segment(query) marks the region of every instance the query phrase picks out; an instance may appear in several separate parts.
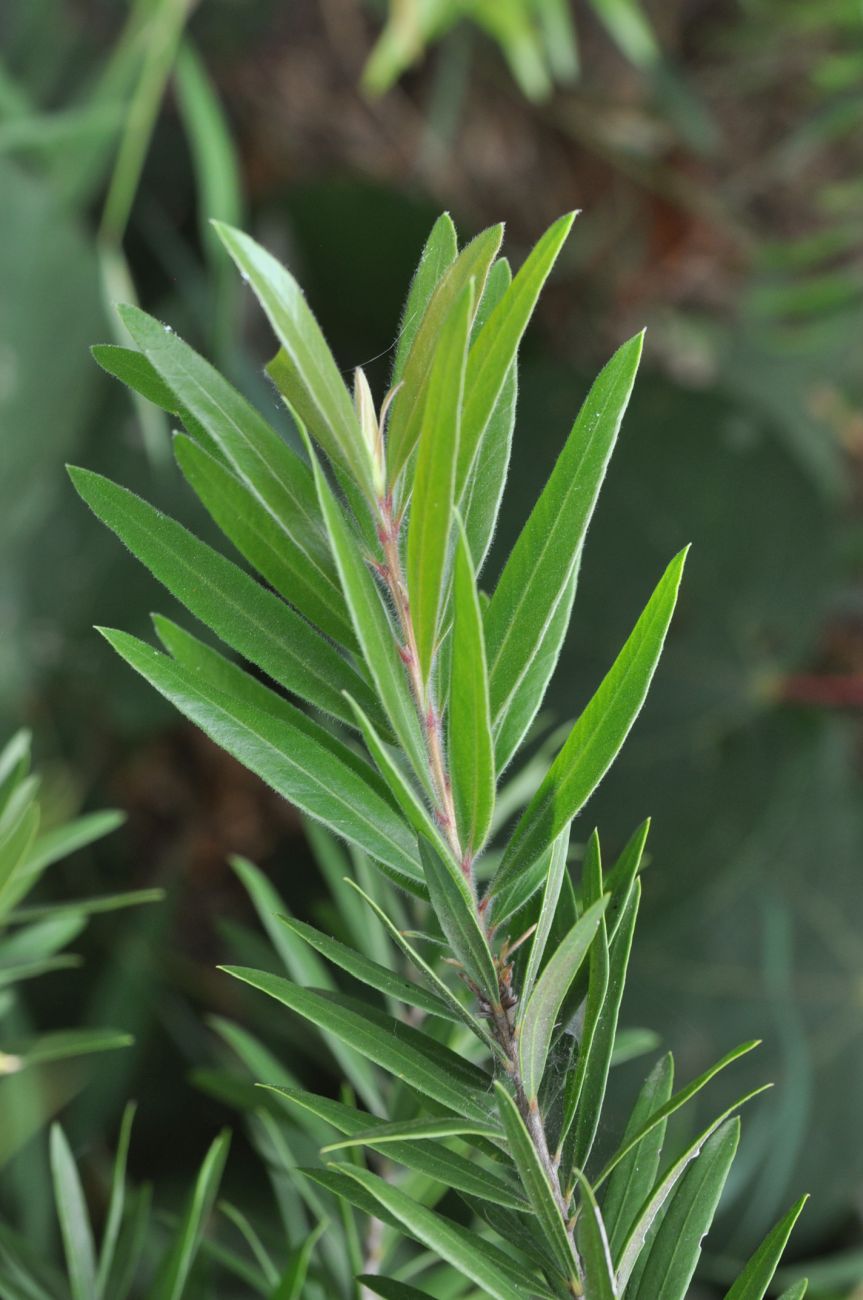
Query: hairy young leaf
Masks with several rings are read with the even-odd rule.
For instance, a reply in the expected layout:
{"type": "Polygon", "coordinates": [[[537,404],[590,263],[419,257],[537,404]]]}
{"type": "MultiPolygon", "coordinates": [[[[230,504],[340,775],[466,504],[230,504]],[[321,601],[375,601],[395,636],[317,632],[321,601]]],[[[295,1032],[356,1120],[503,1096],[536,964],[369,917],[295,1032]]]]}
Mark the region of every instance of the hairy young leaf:
{"type": "Polygon", "coordinates": [[[291,405],[331,460],[345,466],[370,499],[375,496],[370,452],[362,435],[350,396],[318,324],[306,303],[304,294],[292,275],[269,253],[243,232],[216,221],[215,228],[243,276],[248,279],[282,347],[285,361],[296,380],[291,392],[291,405]]]}
{"type": "Polygon", "coordinates": [[[449,213],[443,213],[435,222],[424,247],[406,301],[396,347],[396,352],[392,380],[394,386],[400,382],[408,356],[421,323],[436,288],[445,273],[455,260],[458,252],[456,230],[449,213]]]}
{"type": "Polygon", "coordinates": [[[454,499],[456,458],[459,442],[468,336],[473,312],[474,291],[472,280],[456,299],[439,331],[429,376],[417,450],[415,475],[407,538],[407,578],[411,613],[423,683],[429,680],[438,637],[439,622],[443,608],[454,499]]]}
{"type": "Polygon", "coordinates": [[[528,1100],[533,1101],[538,1097],[556,1019],[565,997],[594,939],[609,898],[605,896],[583,913],[547,964],[527,1001],[520,1006],[518,1021],[518,1050],[522,1079],[528,1100]]]}
{"type": "Polygon", "coordinates": [[[544,283],[571,228],[576,213],[570,213],[558,219],[538,242],[513,280],[510,287],[481,330],[471,350],[468,368],[462,437],[459,446],[456,491],[460,499],[473,470],[480,445],[544,283]]]}
{"type": "Polygon", "coordinates": [[[672,1300],[685,1300],[701,1251],[701,1243],[710,1227],[738,1145],[741,1120],[736,1117],[727,1121],[706,1141],[697,1159],[693,1161],[676,1190],[650,1249],[646,1264],[633,1300],[654,1300],[658,1296],[672,1300]]]}
{"type": "Polygon", "coordinates": [[[524,713],[524,697],[529,695],[534,714],[548,682],[565,628],[554,621],[561,606],[572,602],[576,566],[635,379],[642,346],[641,334],[622,346],[594,382],[553,471],[513,549],[490,602],[486,618],[492,707],[499,769],[505,767],[524,735],[507,726],[510,712],[515,706],[521,728],[527,728],[533,716],[524,713]],[[553,651],[546,638],[553,625],[559,632],[553,651]],[[544,678],[534,671],[538,660],[544,667],[544,678]]]}
{"type": "Polygon", "coordinates": [[[510,878],[529,869],[587,801],[616,757],[643,704],[661,652],[673,612],[686,555],[685,549],[671,562],[611,669],[573,728],[567,740],[517,826],[490,889],[494,896],[510,878]]]}
{"type": "MultiPolygon", "coordinates": [[[[770,1232],[760,1244],[726,1295],[725,1300],[763,1300],[773,1278],[792,1230],[809,1197],[804,1195],[795,1203],[784,1217],[770,1232]]],[[[805,1294],[805,1282],[802,1290],[799,1295],[805,1294]]]]}
{"type": "Polygon", "coordinates": [[[460,521],[457,528],[453,598],[453,623],[451,637],[448,746],[453,797],[460,840],[465,851],[472,857],[481,850],[489,831],[494,811],[495,785],[494,757],[490,723],[488,684],[482,618],[467,539],[460,521]]]}
{"type": "Polygon", "coordinates": [[[394,486],[410,458],[419,439],[429,378],[439,332],[454,303],[471,281],[475,281],[475,304],[480,300],[488,273],[500,245],[504,227],[498,225],[483,232],[466,246],[442,276],[429,302],[415,335],[401,374],[401,387],[393,403],[389,424],[387,448],[389,486],[394,486]]]}
{"type": "Polygon", "coordinates": [[[453,953],[462,964],[466,972],[492,1006],[499,1004],[499,982],[488,940],[479,918],[475,898],[464,876],[458,867],[442,857],[428,841],[419,838],[420,857],[433,908],[439,923],[451,946],[453,953]]]}
{"type": "Polygon", "coordinates": [[[424,893],[413,837],[392,807],[354,769],[347,766],[309,734],[247,702],[233,698],[143,642],[120,631],[100,629],[113,648],[158,691],[211,738],[301,810],[330,826],[336,833],[366,849],[405,890],[424,893]]]}

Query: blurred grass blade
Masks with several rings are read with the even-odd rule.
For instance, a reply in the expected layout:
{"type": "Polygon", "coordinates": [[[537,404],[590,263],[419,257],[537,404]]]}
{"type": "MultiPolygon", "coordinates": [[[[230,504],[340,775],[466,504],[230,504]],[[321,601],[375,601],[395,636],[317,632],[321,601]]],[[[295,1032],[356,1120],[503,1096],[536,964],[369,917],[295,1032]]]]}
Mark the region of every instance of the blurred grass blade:
{"type": "Polygon", "coordinates": [[[453,514],[456,462],[460,433],[469,330],[473,312],[474,292],[472,280],[461,292],[443,322],[437,338],[429,376],[418,443],[412,502],[408,525],[406,567],[411,614],[415,632],[422,681],[428,684],[437,643],[439,622],[443,607],[453,514]]]}
{"type": "Polygon", "coordinates": [[[92,1300],[96,1292],[96,1264],[93,1237],[78,1171],[65,1135],[59,1124],[54,1124],[51,1129],[50,1144],[50,1157],[55,1200],[60,1225],[73,1300],[92,1300]]]}
{"type": "Polygon", "coordinates": [[[227,1158],[231,1135],[224,1130],[212,1144],[202,1165],[184,1215],[176,1232],[174,1243],[162,1266],[154,1291],[153,1300],[182,1300],[201,1243],[208,1219],[215,1202],[227,1158]]]}
{"type": "Polygon", "coordinates": [[[472,858],[482,849],[492,821],[495,795],[495,768],[490,719],[489,696],[482,617],[467,538],[459,520],[457,526],[453,596],[453,622],[451,638],[448,747],[453,798],[460,841],[466,853],[472,858]]]}
{"type": "Polygon", "coordinates": [[[136,1108],[135,1103],[129,1103],[124,1109],[114,1164],[108,1208],[99,1256],[94,1296],[99,1300],[106,1295],[106,1287],[114,1262],[123,1217],[126,1193],[126,1170],[131,1134],[136,1108]]]}
{"type": "Polygon", "coordinates": [[[517,826],[490,889],[493,896],[509,879],[529,869],[587,801],[618,753],[640,711],[659,659],[674,609],[687,550],[683,551],[671,562],[611,669],[579,718],[559,754],[517,826]]]}

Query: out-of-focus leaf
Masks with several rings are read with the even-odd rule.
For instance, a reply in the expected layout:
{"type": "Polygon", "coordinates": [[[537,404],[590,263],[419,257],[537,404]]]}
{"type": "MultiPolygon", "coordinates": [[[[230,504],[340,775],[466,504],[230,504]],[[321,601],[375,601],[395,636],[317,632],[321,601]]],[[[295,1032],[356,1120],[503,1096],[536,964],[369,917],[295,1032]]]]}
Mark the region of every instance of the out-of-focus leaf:
{"type": "Polygon", "coordinates": [[[173,1245],[160,1270],[153,1294],[153,1300],[181,1300],[192,1268],[199,1250],[207,1220],[215,1202],[227,1158],[231,1135],[225,1130],[213,1142],[203,1162],[185,1212],[176,1232],[173,1245]]]}
{"type": "Polygon", "coordinates": [[[106,1287],[114,1262],[123,1216],[126,1194],[126,1168],[132,1128],[136,1107],[134,1103],[129,1103],[124,1109],[115,1157],[108,1208],[99,1256],[95,1290],[95,1296],[100,1300],[106,1293],[106,1287]]]}
{"type": "Polygon", "coordinates": [[[91,1300],[96,1293],[96,1261],[93,1235],[78,1171],[67,1140],[59,1124],[54,1124],[51,1130],[50,1146],[52,1174],[56,1207],[60,1223],[71,1289],[74,1300],[91,1300]]]}
{"type": "Polygon", "coordinates": [[[424,684],[429,679],[438,637],[439,622],[444,602],[446,574],[453,517],[456,463],[460,433],[468,339],[474,304],[473,282],[469,282],[457,297],[439,330],[427,385],[418,443],[412,500],[408,528],[406,566],[411,613],[416,639],[420,670],[424,684]]]}
{"type": "Polygon", "coordinates": [[[586,802],[615,758],[642,707],[660,655],[673,612],[686,555],[685,549],[671,562],[611,669],[573,728],[567,740],[515,830],[490,888],[493,896],[513,877],[529,869],[586,802]]]}

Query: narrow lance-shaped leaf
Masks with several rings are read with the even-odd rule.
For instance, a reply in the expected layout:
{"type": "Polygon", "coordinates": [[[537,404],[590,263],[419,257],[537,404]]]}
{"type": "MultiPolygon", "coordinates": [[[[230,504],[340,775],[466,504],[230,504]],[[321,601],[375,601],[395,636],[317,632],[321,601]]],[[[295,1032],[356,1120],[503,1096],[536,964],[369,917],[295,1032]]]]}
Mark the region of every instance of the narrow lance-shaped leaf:
{"type": "Polygon", "coordinates": [[[304,732],[254,706],[225,694],[166,656],[126,633],[101,629],[115,651],[203,731],[279,793],[309,815],[322,821],[343,837],[364,847],[403,888],[424,894],[413,838],[396,812],[353,770],[304,732]]]}
{"type": "Polygon", "coordinates": [[[120,1233],[126,1194],[126,1168],[136,1105],[130,1102],[124,1109],[115,1159],[108,1210],[100,1252],[95,1294],[98,1298],[103,1296],[112,1267],[120,1233]]]}
{"type": "Polygon", "coordinates": [[[557,1269],[570,1285],[578,1284],[578,1268],[572,1242],[568,1234],[562,1210],[548,1175],[541,1162],[535,1145],[513,1098],[502,1083],[496,1082],[497,1103],[511,1155],[548,1247],[554,1258],[557,1269]]]}
{"type": "Polygon", "coordinates": [[[528,1000],[520,1006],[518,1021],[518,1053],[524,1087],[529,1101],[537,1098],[545,1067],[554,1026],[563,1001],[589,949],[608,901],[606,895],[587,910],[572,928],[544,969],[528,1000]]]}
{"type": "Polygon", "coordinates": [[[467,347],[474,295],[472,280],[457,298],[442,325],[435,348],[423,411],[407,537],[407,578],[411,613],[423,683],[429,680],[437,640],[439,621],[443,606],[453,511],[456,461],[460,428],[467,347]]]}
{"type": "Polygon", "coordinates": [[[701,1251],[701,1243],[710,1227],[739,1142],[740,1120],[737,1116],[724,1124],[706,1141],[699,1155],[691,1164],[676,1190],[652,1244],[633,1300],[654,1300],[658,1296],[672,1300],[685,1300],[701,1251]]]}
{"type": "Polygon", "coordinates": [[[159,1273],[153,1293],[153,1300],[181,1300],[192,1268],[200,1248],[206,1222],[215,1202],[227,1158],[231,1134],[224,1130],[211,1145],[203,1162],[183,1216],[176,1231],[173,1244],[159,1273]]]}
{"type": "Polygon", "coordinates": [[[241,554],[270,585],[314,624],[343,646],[353,649],[357,645],[332,563],[318,564],[308,551],[294,545],[270,514],[233,473],[190,438],[179,434],[173,441],[175,458],[186,480],[213,519],[241,554]]]}
{"type": "Polygon", "coordinates": [[[620,348],[593,384],[553,471],[512,550],[491,599],[485,622],[488,648],[491,698],[499,770],[509,762],[542,700],[566,628],[559,612],[571,605],[578,559],[635,380],[644,336],[638,335],[620,348]],[[525,696],[529,697],[531,712],[525,711],[525,696]],[[547,643],[553,631],[557,644],[547,643]]]}
{"type": "Polygon", "coordinates": [[[490,947],[477,910],[476,900],[460,868],[448,859],[444,859],[428,841],[420,837],[419,844],[420,857],[435,915],[451,946],[454,955],[462,964],[467,974],[478,987],[492,1006],[497,1005],[500,999],[498,978],[490,947]]]}
{"type": "Polygon", "coordinates": [[[557,220],[538,242],[513,280],[510,287],[480,332],[471,350],[468,369],[462,439],[459,448],[457,479],[457,500],[461,497],[472,471],[479,447],[543,285],[571,228],[576,213],[570,213],[557,220]]]}
{"type": "MultiPolygon", "coordinates": [[[[727,1293],[724,1300],[763,1300],[772,1280],[794,1226],[809,1197],[803,1195],[763,1240],[727,1293]]],[[[800,1294],[805,1294],[805,1285],[800,1294]]]]}
{"type": "Polygon", "coordinates": [[[521,1278],[511,1258],[474,1233],[413,1200],[402,1191],[369,1171],[355,1166],[344,1166],[344,1172],[359,1183],[418,1241],[472,1280],[482,1289],[484,1294],[497,1300],[526,1300],[526,1296],[536,1294],[530,1278],[521,1278]]]}
{"type": "Polygon", "coordinates": [[[393,386],[400,382],[406,361],[423,318],[433,294],[442,277],[454,261],[458,253],[456,229],[448,213],[443,213],[435,221],[422,252],[406,301],[396,347],[396,352],[392,378],[393,386]]]}
{"type": "MultiPolygon", "coordinates": [[[[255,514],[265,514],[275,532],[284,563],[301,580],[298,586],[292,578],[289,598],[301,608],[310,584],[315,588],[318,603],[309,610],[310,616],[324,604],[336,621],[335,628],[321,624],[329,633],[350,625],[322,525],[313,480],[309,468],[251,404],[224,377],[171,330],[135,307],[120,307],[120,315],[147,360],[183,404],[181,414],[193,439],[235,475],[255,504],[255,514]],[[194,416],[194,424],[188,422],[186,411],[194,416]]],[[[265,531],[265,523],[258,522],[258,531],[265,531]]]]}
{"type": "Polygon", "coordinates": [[[581,1210],[578,1227],[578,1242],[582,1252],[587,1293],[594,1300],[616,1300],[619,1294],[614,1274],[613,1261],[607,1230],[593,1191],[580,1169],[576,1174],[581,1191],[581,1210]]]}
{"type": "MultiPolygon", "coordinates": [[[[655,1126],[617,1166],[611,1175],[603,1201],[603,1214],[613,1256],[617,1256],[630,1229],[656,1178],[667,1126],[664,1120],[655,1126]]],[[[674,1064],[672,1054],[666,1053],[656,1064],[642,1087],[624,1132],[624,1145],[643,1128],[649,1117],[669,1100],[673,1084],[674,1064]]]]}
{"type": "Polygon", "coordinates": [[[521,997],[524,1001],[529,997],[538,977],[555,914],[565,873],[569,843],[569,826],[557,838],[549,851],[546,881],[535,931],[530,947],[528,961],[521,984],[521,997]]]}
{"type": "Polygon", "coordinates": [[[685,549],[671,562],[611,669],[573,728],[567,740],[517,826],[490,889],[493,896],[513,877],[529,869],[587,801],[616,757],[643,704],[662,650],[674,609],[686,554],[685,549]]]}
{"type": "Polygon", "coordinates": [[[76,489],[93,511],[129,548],[167,589],[225,642],[290,691],[352,726],[353,716],[342,693],[347,690],[374,712],[376,703],[366,684],[334,647],[275,595],[181,526],[131,492],[92,472],[72,468],[69,472],[76,489]]]}
{"type": "Polygon", "coordinates": [[[295,379],[290,402],[315,439],[333,461],[342,463],[362,487],[370,499],[374,498],[371,458],[361,433],[352,402],[329,348],[296,280],[274,257],[244,233],[217,221],[215,228],[242,274],[251,284],[280,342],[295,379]]]}
{"type": "MultiPolygon", "coordinates": [[[[313,467],[320,505],[356,635],[366,663],[394,732],[419,778],[428,790],[431,786],[427,760],[415,704],[411,696],[403,664],[398,653],[395,631],[378,590],[344,514],[329,485],[309,443],[308,448],[313,467]]],[[[366,692],[359,694],[348,687],[348,693],[368,712],[363,698],[366,692]]]]}
{"type": "Polygon", "coordinates": [[[242,967],[223,967],[226,972],[267,994],[309,1021],[335,1034],[346,1043],[411,1087],[470,1119],[485,1120],[489,1115],[485,1094],[488,1083],[488,1075],[421,1031],[385,1015],[365,1003],[338,994],[302,988],[279,976],[242,967]]]}
{"type": "Polygon", "coordinates": [[[449,703],[448,751],[453,798],[460,841],[466,852],[473,856],[481,850],[490,827],[494,810],[495,786],[494,756],[490,723],[488,685],[482,619],[476,585],[466,535],[459,520],[457,527],[453,600],[453,616],[449,703]]]}
{"type": "Polygon", "coordinates": [[[60,1224],[72,1293],[74,1300],[91,1300],[96,1293],[96,1263],[93,1236],[79,1175],[67,1139],[58,1123],[51,1128],[50,1146],[51,1166],[55,1199],[60,1224]]]}
{"type": "Polygon", "coordinates": [[[475,303],[480,299],[490,267],[496,256],[501,242],[503,227],[498,225],[483,232],[465,247],[443,275],[430,299],[407,356],[401,375],[401,386],[394,400],[389,421],[387,444],[388,481],[391,487],[396,484],[419,439],[426,393],[438,335],[454,303],[472,279],[475,283],[475,303]]]}

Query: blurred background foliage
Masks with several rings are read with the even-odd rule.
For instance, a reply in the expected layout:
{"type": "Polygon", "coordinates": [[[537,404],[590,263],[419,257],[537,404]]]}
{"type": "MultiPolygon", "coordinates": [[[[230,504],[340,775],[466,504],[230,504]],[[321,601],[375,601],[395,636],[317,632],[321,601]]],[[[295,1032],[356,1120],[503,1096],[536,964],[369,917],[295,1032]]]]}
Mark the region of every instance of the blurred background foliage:
{"type": "MultiPolygon", "coordinates": [[[[164,887],[167,901],[88,928],[80,944],[87,966],[49,994],[28,985],[17,1012],[51,1030],[71,1023],[112,1024],[136,1040],[77,1079],[63,1120],[74,1146],[98,1171],[114,1141],[127,1095],[140,1099],[130,1171],[181,1187],[237,1102],[237,1086],[215,1081],[229,1019],[252,1026],[291,1070],[338,1075],[331,1061],[309,1060],[291,1025],[248,1002],[212,969],[228,952],[266,965],[252,910],[226,859],[239,852],[261,864],[298,914],[333,915],[299,819],[222,754],[171,716],[91,633],[94,620],[145,631],[155,587],[73,500],[62,466],[67,459],[115,474],[207,532],[178,486],[169,453],[170,415],[128,397],[89,357],[93,341],[124,341],[111,302],[134,299],[178,328],[278,420],[262,368],[271,342],[208,233],[210,215],[246,225],[295,270],[346,372],[361,363],[382,391],[404,289],[434,215],[451,208],[463,233],[504,217],[515,259],[562,210],[581,208],[575,234],[523,349],[518,425],[509,498],[489,572],[494,573],[556,455],[592,374],[623,336],[648,325],[646,361],[588,546],[573,626],[544,728],[573,717],[618,647],[665,554],[695,542],[680,613],[648,707],[613,773],[581,820],[584,839],[596,821],[613,853],[640,818],[652,814],[651,861],[625,1023],[652,1027],[692,1073],[745,1036],[765,1038],[750,1068],[778,1085],[746,1127],[744,1172],[731,1190],[724,1219],[727,1258],[742,1258],[795,1190],[814,1194],[794,1241],[820,1295],[851,1295],[863,1281],[863,949],[859,921],[863,807],[861,803],[863,379],[859,359],[863,305],[863,12],[856,0],[275,0],[7,0],[0,13],[0,717],[5,731],[32,725],[58,821],[76,808],[121,807],[126,827],[75,857],[52,882],[53,895],[164,887]]],[[[25,1144],[1,1193],[3,1214],[44,1246],[55,1231],[47,1213],[24,1220],[22,1188],[43,1186],[49,1153],[44,1132],[25,1144]]],[[[234,1142],[227,1181],[266,1213],[251,1143],[234,1142]]]]}

